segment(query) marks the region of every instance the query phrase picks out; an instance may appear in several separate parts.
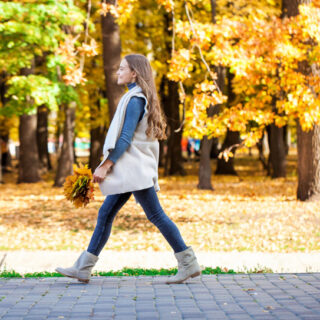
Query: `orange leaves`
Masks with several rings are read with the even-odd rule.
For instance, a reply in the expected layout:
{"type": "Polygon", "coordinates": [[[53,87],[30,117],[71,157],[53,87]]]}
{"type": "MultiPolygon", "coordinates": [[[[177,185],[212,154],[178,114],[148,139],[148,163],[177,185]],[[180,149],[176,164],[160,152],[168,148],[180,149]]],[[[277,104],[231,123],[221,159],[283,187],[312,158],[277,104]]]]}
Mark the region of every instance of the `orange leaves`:
{"type": "Polygon", "coordinates": [[[76,39],[75,39],[71,36],[67,36],[69,37],[66,37],[65,41],[60,43],[59,47],[56,51],[56,53],[60,55],[63,62],[69,61],[70,59],[72,60],[74,59],[76,55],[75,44],[76,39]]]}
{"type": "Polygon", "coordinates": [[[167,12],[172,12],[173,8],[174,8],[174,4],[173,0],[157,0],[158,3],[164,7],[167,12]]]}
{"type": "Polygon", "coordinates": [[[116,18],[118,23],[121,24],[126,22],[132,12],[134,5],[136,2],[136,0],[118,0],[117,2],[116,0],[116,5],[110,4],[107,3],[103,1],[100,5],[99,13],[104,16],[106,16],[108,12],[109,13],[116,18]]]}
{"type": "Polygon", "coordinates": [[[97,44],[93,37],[90,41],[90,44],[82,43],[81,46],[76,46],[77,37],[73,38],[72,36],[68,36],[65,40],[59,47],[57,50],[57,54],[59,54],[62,62],[66,65],[65,69],[65,73],[62,77],[63,81],[68,85],[75,86],[86,82],[85,75],[83,71],[83,62],[79,61],[78,52],[81,54],[81,59],[84,59],[84,56],[89,56],[89,57],[97,55],[97,44]]]}
{"type": "MultiPolygon", "coordinates": [[[[184,6],[176,6],[174,26],[175,34],[178,39],[176,48],[170,61],[170,71],[168,75],[171,80],[185,82],[195,88],[190,96],[185,99],[186,111],[185,134],[200,138],[206,134],[217,137],[224,134],[226,130],[239,131],[245,141],[244,145],[253,145],[261,135],[262,130],[271,123],[282,126],[297,116],[300,120],[302,127],[307,130],[320,121],[319,103],[320,91],[320,5],[317,1],[299,7],[300,13],[297,17],[280,18],[280,3],[272,0],[260,2],[252,1],[237,1],[232,3],[222,0],[217,2],[216,23],[210,23],[210,19],[201,17],[203,12],[196,10],[187,0],[184,6]],[[232,107],[224,105],[226,99],[213,84],[209,84],[202,80],[211,77],[213,66],[224,66],[233,74],[232,90],[236,95],[236,101],[232,101],[232,107]],[[219,114],[209,118],[207,112],[210,105],[221,105],[219,114]]],[[[169,11],[173,9],[171,0],[157,0],[169,11]]]]}
{"type": "MultiPolygon", "coordinates": [[[[308,252],[320,250],[320,229],[319,202],[302,202],[296,200],[296,177],[292,174],[296,168],[296,158],[291,149],[288,159],[288,179],[274,179],[266,178],[261,165],[258,160],[256,150],[252,149],[254,156],[249,157],[237,151],[237,156],[234,160],[239,177],[213,176],[214,191],[197,189],[199,162],[185,163],[187,175],[183,177],[174,176],[162,178],[163,168],[160,168],[160,187],[159,198],[164,210],[177,225],[189,244],[205,251],[216,250],[224,251],[243,250],[266,252],[308,252]]],[[[78,210],[69,201],[65,200],[61,189],[52,187],[52,181],[44,181],[33,184],[15,184],[15,177],[10,177],[13,183],[8,181],[0,186],[0,242],[3,250],[31,249],[54,250],[79,250],[88,245],[96,222],[98,211],[104,199],[98,189],[94,200],[87,206],[78,210]]],[[[113,231],[108,243],[108,248],[114,250],[155,250],[166,251],[171,249],[160,233],[147,219],[141,207],[136,205],[132,196],[118,213],[113,225],[113,231]]],[[[212,169],[215,169],[216,161],[212,160],[212,169]]],[[[9,178],[7,173],[5,179],[9,178]]]]}
{"type": "Polygon", "coordinates": [[[83,84],[87,81],[84,77],[85,74],[82,71],[79,65],[75,68],[69,67],[66,68],[66,74],[62,76],[63,81],[68,85],[75,86],[79,84],[83,84]]]}
{"type": "Polygon", "coordinates": [[[90,44],[82,43],[82,44],[79,48],[78,46],[78,51],[82,54],[86,55],[86,56],[90,57],[94,56],[98,54],[97,50],[98,48],[98,46],[95,40],[93,38],[90,40],[90,44]]]}
{"type": "Polygon", "coordinates": [[[74,203],[75,207],[85,207],[93,198],[94,187],[92,181],[92,176],[91,169],[88,169],[87,165],[83,166],[84,165],[80,164],[80,168],[73,164],[74,174],[67,177],[63,187],[64,187],[64,194],[66,199],[74,203]]]}
{"type": "Polygon", "coordinates": [[[116,9],[115,5],[103,2],[100,5],[101,7],[99,11],[99,13],[104,16],[105,16],[110,12],[114,17],[118,17],[118,11],[116,9]]]}
{"type": "Polygon", "coordinates": [[[167,76],[170,79],[177,82],[179,81],[183,81],[188,78],[190,77],[189,71],[193,68],[191,61],[190,63],[191,55],[191,54],[189,50],[185,49],[181,49],[177,51],[174,51],[172,56],[170,60],[169,59],[170,67],[170,71],[167,76]]]}
{"type": "Polygon", "coordinates": [[[257,143],[262,137],[263,133],[263,130],[258,128],[259,129],[255,129],[255,128],[250,131],[246,133],[242,133],[240,136],[243,141],[242,142],[243,145],[247,147],[254,147],[257,143]]]}
{"type": "Polygon", "coordinates": [[[214,82],[212,81],[206,80],[202,82],[195,85],[195,88],[193,92],[193,99],[192,104],[193,108],[196,108],[198,112],[206,112],[206,109],[210,107],[212,105],[220,104],[226,101],[227,99],[228,98],[221,93],[217,92],[217,88],[214,82]]]}

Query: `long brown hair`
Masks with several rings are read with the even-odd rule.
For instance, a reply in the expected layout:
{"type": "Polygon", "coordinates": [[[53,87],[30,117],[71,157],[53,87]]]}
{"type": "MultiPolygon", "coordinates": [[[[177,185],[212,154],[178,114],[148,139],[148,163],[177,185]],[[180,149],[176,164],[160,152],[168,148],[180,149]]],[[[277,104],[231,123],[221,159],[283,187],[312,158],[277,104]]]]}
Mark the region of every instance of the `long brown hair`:
{"type": "Polygon", "coordinates": [[[157,92],[150,62],[148,60],[144,55],[138,54],[129,54],[124,57],[129,65],[130,69],[136,73],[136,82],[141,88],[147,99],[148,103],[147,107],[148,111],[148,127],[145,134],[149,137],[158,139],[159,140],[163,140],[167,138],[165,131],[167,126],[166,122],[166,118],[161,108],[157,94],[157,92]]]}

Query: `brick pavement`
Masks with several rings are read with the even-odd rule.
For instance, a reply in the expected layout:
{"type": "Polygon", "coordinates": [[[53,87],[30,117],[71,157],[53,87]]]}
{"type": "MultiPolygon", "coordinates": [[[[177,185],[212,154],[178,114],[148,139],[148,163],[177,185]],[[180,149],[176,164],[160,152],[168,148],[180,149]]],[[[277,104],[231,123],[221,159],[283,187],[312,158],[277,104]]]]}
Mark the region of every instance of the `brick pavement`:
{"type": "Polygon", "coordinates": [[[206,275],[188,281],[184,284],[176,285],[165,285],[166,276],[145,277],[93,277],[89,284],[83,284],[74,279],[60,278],[0,279],[0,319],[6,320],[71,319],[77,320],[94,319],[105,319],[126,320],[135,319],[148,320],[161,319],[165,320],[178,319],[210,319],[221,320],[225,319],[236,320],[254,319],[259,320],[279,319],[288,320],[320,320],[320,273],[299,273],[294,274],[264,274],[206,275]]]}

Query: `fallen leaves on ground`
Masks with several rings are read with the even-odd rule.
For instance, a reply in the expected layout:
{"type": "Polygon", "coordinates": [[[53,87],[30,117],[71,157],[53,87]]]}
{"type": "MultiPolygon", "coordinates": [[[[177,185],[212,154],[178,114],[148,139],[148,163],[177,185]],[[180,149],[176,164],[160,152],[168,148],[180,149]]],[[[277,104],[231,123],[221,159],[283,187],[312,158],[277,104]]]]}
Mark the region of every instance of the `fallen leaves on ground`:
{"type": "MultiPolygon", "coordinates": [[[[254,158],[242,157],[234,161],[240,177],[212,176],[214,191],[197,189],[198,180],[197,175],[198,163],[184,163],[188,174],[184,177],[161,177],[161,168],[159,183],[161,190],[157,193],[161,204],[165,212],[177,225],[187,244],[204,251],[225,251],[242,250],[266,252],[308,252],[320,249],[320,224],[319,201],[311,202],[301,202],[296,200],[296,178],[293,174],[285,179],[272,179],[265,177],[260,164],[254,158]]],[[[87,247],[96,223],[97,213],[104,199],[96,185],[95,198],[86,208],[76,208],[64,198],[63,188],[54,188],[50,179],[34,184],[16,184],[5,177],[8,181],[0,187],[0,250],[33,249],[63,250],[67,249],[82,250],[87,247]]],[[[132,196],[117,214],[107,248],[115,250],[170,250],[169,246],[155,226],[148,221],[140,205],[136,204],[132,196]]]]}

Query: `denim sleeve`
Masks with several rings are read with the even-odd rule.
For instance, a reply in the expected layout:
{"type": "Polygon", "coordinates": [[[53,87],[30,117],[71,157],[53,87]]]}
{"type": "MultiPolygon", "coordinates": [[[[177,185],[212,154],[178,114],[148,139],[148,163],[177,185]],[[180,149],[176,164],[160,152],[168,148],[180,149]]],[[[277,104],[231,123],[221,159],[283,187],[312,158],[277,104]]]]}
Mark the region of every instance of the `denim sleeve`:
{"type": "Polygon", "coordinates": [[[126,111],[125,118],[121,133],[116,143],[115,147],[109,154],[107,158],[108,159],[115,163],[128,148],[132,140],[134,132],[139,122],[142,118],[144,114],[144,110],[145,100],[140,97],[132,97],[129,102],[127,106],[126,111]]]}

